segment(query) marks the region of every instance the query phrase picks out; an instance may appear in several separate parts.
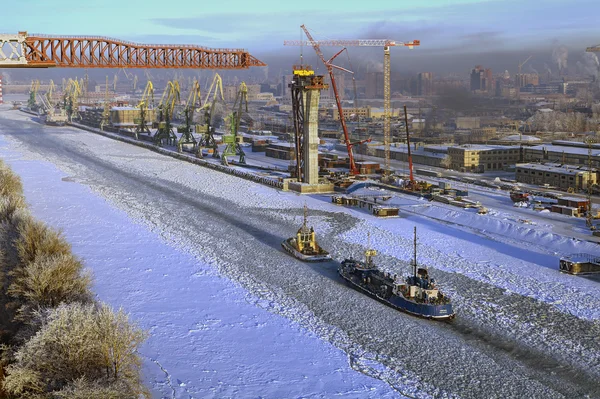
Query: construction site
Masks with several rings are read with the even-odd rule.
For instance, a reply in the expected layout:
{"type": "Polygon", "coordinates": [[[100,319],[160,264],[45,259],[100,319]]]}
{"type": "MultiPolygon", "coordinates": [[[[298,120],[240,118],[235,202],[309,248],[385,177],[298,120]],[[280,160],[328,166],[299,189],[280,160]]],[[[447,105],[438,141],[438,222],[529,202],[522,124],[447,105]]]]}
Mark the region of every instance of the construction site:
{"type": "MultiPolygon", "coordinates": [[[[287,131],[265,131],[264,111],[248,100],[248,86],[242,81],[237,87],[234,95],[224,96],[222,76],[215,72],[210,83],[201,88],[199,80],[187,81],[170,80],[157,90],[146,72],[146,83],[128,70],[132,68],[180,68],[241,69],[266,65],[247,54],[233,52],[221,58],[207,56],[211,61],[202,60],[179,65],[169,65],[168,49],[153,49],[154,58],[161,58],[163,65],[149,62],[142,64],[142,47],[131,49],[129,44],[108,40],[100,44],[100,54],[107,56],[85,61],[90,43],[78,41],[79,58],[67,59],[63,53],[43,53],[48,43],[59,39],[64,50],[76,39],[62,38],[35,38],[22,31],[12,42],[21,44],[23,39],[33,49],[31,59],[23,64],[15,58],[3,61],[11,66],[36,67],[120,68],[111,80],[107,75],[105,84],[91,88],[87,77],[63,79],[62,83],[32,81],[26,104],[14,102],[14,107],[38,116],[41,123],[59,126],[69,124],[124,136],[182,154],[189,154],[208,163],[254,174],[268,184],[302,193],[333,192],[350,186],[354,181],[375,178],[387,183],[399,178],[390,168],[390,47],[401,46],[412,48],[419,45],[419,40],[404,43],[386,40],[315,41],[303,25],[308,41],[286,41],[284,45],[311,45],[326,68],[335,97],[342,136],[340,142],[346,149],[345,156],[318,149],[325,143],[319,136],[320,91],[330,88],[323,76],[316,75],[310,65],[296,65],[292,67],[293,80],[288,85],[292,100],[292,110],[287,131]],[[332,61],[349,46],[375,46],[382,47],[386,72],[383,146],[386,154],[383,167],[375,162],[357,162],[354,147],[371,141],[371,137],[353,142],[347,123],[336,85],[334,70],[337,66],[332,61]],[[344,47],[334,56],[326,61],[320,46],[344,47]],[[129,61],[111,59],[111,54],[123,53],[126,49],[131,53],[129,61]],[[125,90],[117,82],[121,71],[129,86],[125,90]],[[273,155],[282,144],[291,150],[287,154],[273,155]],[[275,161],[273,157],[289,161],[275,161]]],[[[411,164],[410,175],[403,180],[405,190],[422,192],[428,188],[414,181],[411,164]]],[[[406,139],[410,134],[406,123],[406,139]]],[[[4,38],[4,42],[11,43],[11,38],[4,38]]],[[[193,61],[192,56],[183,55],[193,61]]]]}

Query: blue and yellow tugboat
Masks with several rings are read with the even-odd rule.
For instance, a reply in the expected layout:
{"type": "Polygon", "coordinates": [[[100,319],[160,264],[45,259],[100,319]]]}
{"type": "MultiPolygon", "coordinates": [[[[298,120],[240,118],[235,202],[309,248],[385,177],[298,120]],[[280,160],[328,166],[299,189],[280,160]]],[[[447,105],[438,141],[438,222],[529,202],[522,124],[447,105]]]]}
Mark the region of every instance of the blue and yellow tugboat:
{"type": "Polygon", "coordinates": [[[293,256],[303,261],[313,262],[326,261],[330,261],[331,257],[328,252],[321,248],[317,243],[315,233],[313,228],[307,226],[307,208],[305,204],[304,209],[304,219],[303,224],[297,232],[296,236],[285,240],[282,243],[282,247],[293,256]]]}
{"type": "Polygon", "coordinates": [[[359,261],[351,258],[342,261],[338,268],[339,275],[356,289],[398,310],[426,318],[441,320],[453,319],[455,315],[450,298],[441,293],[435,283],[434,279],[429,277],[428,270],[424,268],[418,267],[416,260],[416,228],[415,226],[414,244],[413,275],[407,277],[403,280],[395,275],[391,275],[378,269],[373,262],[373,257],[377,254],[375,250],[368,248],[365,252],[365,261],[359,261]]]}

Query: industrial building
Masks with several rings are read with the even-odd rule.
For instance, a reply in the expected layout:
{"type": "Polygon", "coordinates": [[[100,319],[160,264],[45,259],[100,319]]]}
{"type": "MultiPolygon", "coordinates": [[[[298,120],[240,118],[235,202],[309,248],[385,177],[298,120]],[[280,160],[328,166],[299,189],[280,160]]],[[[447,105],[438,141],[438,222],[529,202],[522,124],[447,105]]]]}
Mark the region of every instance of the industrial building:
{"type": "MultiPolygon", "coordinates": [[[[428,146],[426,147],[411,147],[411,152],[412,162],[416,164],[425,165],[435,167],[447,167],[446,164],[449,164],[447,151],[449,147],[443,146],[428,146]]],[[[408,161],[408,152],[407,145],[405,144],[394,143],[390,148],[390,159],[406,162],[408,161]]],[[[369,146],[368,152],[378,157],[384,158],[385,154],[384,146],[379,144],[374,146],[369,146]]]]}
{"type": "Polygon", "coordinates": [[[457,130],[458,129],[476,129],[480,128],[480,123],[481,125],[480,118],[478,117],[457,117],[455,120],[457,130]]]}
{"type": "Polygon", "coordinates": [[[462,170],[479,172],[483,172],[489,170],[501,170],[520,161],[520,148],[515,146],[483,145],[466,144],[459,146],[452,146],[448,147],[448,154],[450,158],[450,168],[457,170],[462,170]]]}
{"type": "MultiPolygon", "coordinates": [[[[546,144],[528,147],[524,147],[524,162],[548,162],[572,165],[588,165],[588,145],[582,142],[573,142],[569,141],[555,140],[550,144],[546,144]]],[[[592,144],[591,163],[592,167],[596,168],[600,167],[600,144],[592,144]]]]}
{"type": "Polygon", "coordinates": [[[529,85],[531,85],[535,86],[539,85],[539,77],[537,73],[520,73],[515,75],[515,86],[519,88],[529,85]]]}
{"type": "Polygon", "coordinates": [[[265,156],[268,157],[287,160],[295,160],[296,158],[295,151],[295,147],[294,143],[279,142],[275,143],[272,143],[267,146],[265,150],[265,156]]]}
{"type": "Polygon", "coordinates": [[[430,72],[422,72],[418,74],[417,81],[417,96],[429,96],[433,95],[433,74],[430,72]]]}
{"type": "MultiPolygon", "coordinates": [[[[351,115],[355,115],[351,118],[354,118],[354,116],[362,118],[372,118],[371,111],[371,107],[367,106],[368,107],[348,108],[344,108],[343,112],[345,117],[349,120],[351,115]]],[[[334,120],[339,120],[339,110],[335,107],[331,109],[332,111],[332,116],[334,120]]]]}
{"type": "Polygon", "coordinates": [[[587,189],[589,180],[594,185],[597,181],[597,170],[590,171],[583,167],[575,167],[566,165],[551,163],[540,164],[538,163],[523,163],[516,165],[516,180],[523,183],[539,185],[548,185],[566,190],[570,188],[576,191],[587,189]]]}

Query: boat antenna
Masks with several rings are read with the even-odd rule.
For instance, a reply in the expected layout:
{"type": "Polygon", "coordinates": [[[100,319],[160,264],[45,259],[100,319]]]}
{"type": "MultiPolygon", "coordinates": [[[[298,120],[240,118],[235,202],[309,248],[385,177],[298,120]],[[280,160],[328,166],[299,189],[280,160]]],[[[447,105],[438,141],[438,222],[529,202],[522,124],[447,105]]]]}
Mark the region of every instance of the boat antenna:
{"type": "Polygon", "coordinates": [[[416,231],[417,229],[415,225],[414,230],[414,251],[413,268],[414,276],[416,279],[417,273],[417,255],[416,250],[417,252],[417,236],[416,231]]]}
{"type": "Polygon", "coordinates": [[[307,224],[307,206],[305,202],[304,207],[304,214],[303,227],[306,228],[307,224]]]}

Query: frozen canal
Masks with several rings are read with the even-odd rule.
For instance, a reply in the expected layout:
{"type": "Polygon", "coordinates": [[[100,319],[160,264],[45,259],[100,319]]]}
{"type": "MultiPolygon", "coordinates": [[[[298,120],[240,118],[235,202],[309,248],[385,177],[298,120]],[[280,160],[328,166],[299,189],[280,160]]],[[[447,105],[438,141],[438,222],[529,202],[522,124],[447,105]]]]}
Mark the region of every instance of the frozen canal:
{"type": "Polygon", "coordinates": [[[144,348],[148,379],[164,397],[363,397],[534,397],[547,398],[599,396],[600,359],[598,314],[600,295],[597,282],[563,275],[543,265],[557,258],[546,246],[556,244],[586,250],[585,244],[564,243],[559,235],[527,240],[501,232],[508,225],[489,221],[493,231],[487,235],[479,230],[432,221],[431,216],[449,219],[454,215],[410,204],[414,211],[400,219],[380,221],[359,212],[334,206],[320,198],[300,197],[266,188],[77,129],[43,127],[31,122],[26,114],[0,110],[1,155],[24,179],[27,197],[37,216],[62,229],[96,276],[96,291],[104,301],[126,308],[153,335],[144,348]],[[334,263],[315,265],[300,263],[282,252],[278,243],[297,229],[304,200],[311,209],[310,220],[337,261],[349,255],[359,256],[370,230],[375,247],[382,253],[377,262],[390,271],[406,273],[412,226],[417,225],[420,232],[420,260],[427,263],[442,286],[454,298],[459,317],[453,324],[435,323],[401,314],[347,288],[337,277],[334,263]]]}

